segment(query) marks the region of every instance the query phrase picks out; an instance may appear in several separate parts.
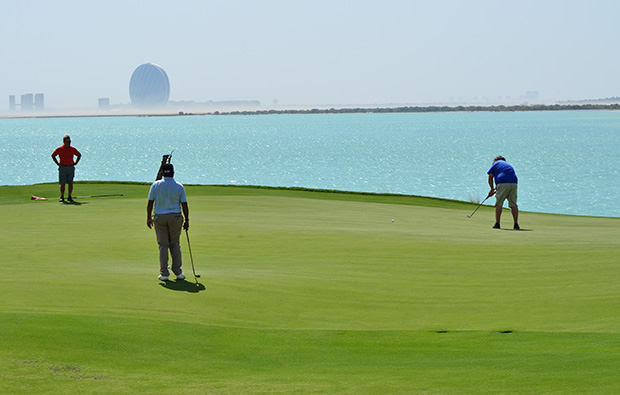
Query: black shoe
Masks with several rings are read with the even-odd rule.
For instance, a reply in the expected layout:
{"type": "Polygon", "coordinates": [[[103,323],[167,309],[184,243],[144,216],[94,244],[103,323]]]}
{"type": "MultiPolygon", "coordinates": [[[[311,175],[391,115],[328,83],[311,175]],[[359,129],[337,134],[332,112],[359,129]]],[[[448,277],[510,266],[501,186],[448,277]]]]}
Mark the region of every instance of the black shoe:
{"type": "Polygon", "coordinates": [[[74,203],[74,201],[72,197],[70,195],[67,200],[68,200],[68,202],[74,203]]]}
{"type": "Polygon", "coordinates": [[[500,229],[500,223],[498,222],[494,224],[493,229],[500,229]]]}
{"type": "Polygon", "coordinates": [[[516,230],[520,230],[520,227],[518,223],[515,223],[513,229],[516,230]]]}
{"type": "Polygon", "coordinates": [[[60,197],[59,200],[59,202],[64,202],[64,197],[60,197]]]}

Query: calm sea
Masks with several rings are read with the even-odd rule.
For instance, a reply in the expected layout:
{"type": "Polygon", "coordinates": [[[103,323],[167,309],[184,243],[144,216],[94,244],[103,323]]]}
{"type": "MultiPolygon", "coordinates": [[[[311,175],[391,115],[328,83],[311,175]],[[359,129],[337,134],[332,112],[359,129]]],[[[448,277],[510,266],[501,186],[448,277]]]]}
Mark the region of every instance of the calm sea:
{"type": "Polygon", "coordinates": [[[74,144],[84,156],[77,169],[77,180],[134,181],[153,182],[162,155],[172,151],[177,180],[186,184],[221,184],[302,187],[342,190],[420,195],[469,201],[482,200],[488,191],[487,172],[495,155],[502,154],[515,167],[519,180],[519,205],[522,210],[551,213],[620,217],[620,168],[617,161],[620,156],[620,113],[601,111],[568,111],[564,112],[377,114],[338,114],[227,116],[46,118],[0,120],[1,157],[0,185],[24,185],[57,181],[57,170],[50,157],[52,150],[61,144],[63,134],[70,134],[74,144]]]}

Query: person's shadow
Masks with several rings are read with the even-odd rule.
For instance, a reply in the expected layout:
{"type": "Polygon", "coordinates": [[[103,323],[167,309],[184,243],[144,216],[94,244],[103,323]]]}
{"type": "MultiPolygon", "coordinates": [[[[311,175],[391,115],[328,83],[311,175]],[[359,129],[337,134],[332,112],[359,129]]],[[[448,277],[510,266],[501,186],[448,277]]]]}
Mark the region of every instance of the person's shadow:
{"type": "Polygon", "coordinates": [[[190,282],[183,280],[177,280],[175,281],[164,281],[160,282],[160,286],[175,291],[183,291],[193,293],[197,293],[206,290],[205,286],[203,284],[190,282]]]}
{"type": "Polygon", "coordinates": [[[65,205],[67,205],[80,206],[84,204],[89,204],[86,202],[75,202],[77,201],[69,202],[68,200],[64,200],[62,203],[65,205]]]}

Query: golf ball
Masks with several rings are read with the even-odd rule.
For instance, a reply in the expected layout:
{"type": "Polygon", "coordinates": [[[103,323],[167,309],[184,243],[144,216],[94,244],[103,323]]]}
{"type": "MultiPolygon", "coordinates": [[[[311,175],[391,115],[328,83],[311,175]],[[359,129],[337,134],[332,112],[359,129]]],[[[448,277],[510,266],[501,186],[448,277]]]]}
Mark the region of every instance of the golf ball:
{"type": "Polygon", "coordinates": [[[391,222],[394,222],[394,219],[392,219],[391,222]]]}

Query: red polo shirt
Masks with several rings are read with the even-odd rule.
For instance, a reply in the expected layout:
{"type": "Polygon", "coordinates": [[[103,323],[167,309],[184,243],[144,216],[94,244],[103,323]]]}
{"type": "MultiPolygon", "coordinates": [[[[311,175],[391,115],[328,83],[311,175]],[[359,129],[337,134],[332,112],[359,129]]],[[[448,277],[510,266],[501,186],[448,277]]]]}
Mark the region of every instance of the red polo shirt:
{"type": "Polygon", "coordinates": [[[59,156],[60,164],[66,166],[70,166],[75,164],[74,160],[74,156],[81,157],[80,153],[75,147],[71,146],[67,148],[63,144],[53,152],[52,156],[59,156]]]}

